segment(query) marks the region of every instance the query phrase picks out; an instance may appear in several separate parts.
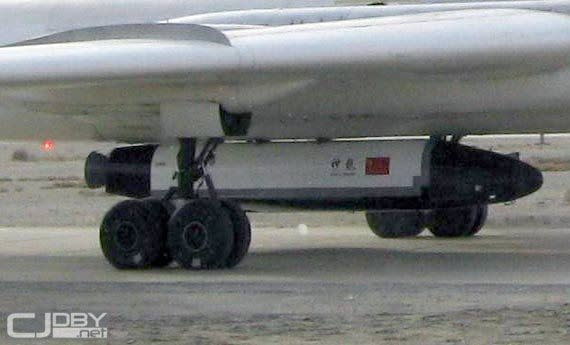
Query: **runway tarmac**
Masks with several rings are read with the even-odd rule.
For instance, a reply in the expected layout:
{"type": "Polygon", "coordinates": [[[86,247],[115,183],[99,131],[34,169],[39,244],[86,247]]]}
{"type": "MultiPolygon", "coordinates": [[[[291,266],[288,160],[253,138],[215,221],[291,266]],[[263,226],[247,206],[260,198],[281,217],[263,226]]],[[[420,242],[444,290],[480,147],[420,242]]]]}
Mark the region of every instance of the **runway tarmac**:
{"type": "MultiPolygon", "coordinates": [[[[105,323],[111,330],[110,344],[375,344],[570,344],[570,229],[502,228],[484,230],[480,236],[470,239],[436,239],[426,234],[414,239],[400,240],[380,240],[363,226],[303,228],[255,228],[251,252],[242,265],[234,270],[201,272],[187,271],[174,266],[164,269],[141,271],[118,271],[108,265],[99,252],[97,228],[0,228],[0,315],[4,321],[8,314],[16,312],[76,312],[109,313],[105,323]]],[[[4,324],[0,329],[0,344],[68,344],[64,341],[47,339],[17,340],[8,338],[4,324]]]]}

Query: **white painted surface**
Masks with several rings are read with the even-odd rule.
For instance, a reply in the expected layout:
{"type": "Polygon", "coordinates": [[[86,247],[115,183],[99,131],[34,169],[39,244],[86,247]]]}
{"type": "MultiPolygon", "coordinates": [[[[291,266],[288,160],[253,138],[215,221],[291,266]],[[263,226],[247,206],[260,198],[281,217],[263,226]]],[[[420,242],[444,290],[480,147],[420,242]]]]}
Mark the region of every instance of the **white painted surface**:
{"type": "Polygon", "coordinates": [[[208,137],[220,137],[224,135],[219,116],[219,105],[213,103],[203,102],[199,103],[191,102],[174,102],[170,103],[165,103],[161,104],[161,130],[163,131],[162,140],[166,141],[182,137],[194,137],[202,135],[206,132],[208,137]]]}
{"type": "MultiPolygon", "coordinates": [[[[472,10],[270,28],[233,31],[226,33],[233,47],[208,42],[151,40],[102,41],[49,45],[49,53],[43,46],[0,48],[0,100],[44,111],[69,114],[87,112],[97,127],[98,114],[112,110],[113,118],[128,118],[142,126],[158,114],[157,110],[149,109],[149,119],[139,118],[136,111],[124,112],[140,105],[151,106],[173,101],[212,102],[220,104],[231,113],[252,112],[250,136],[284,138],[486,133],[570,131],[570,118],[566,116],[570,103],[567,90],[570,90],[570,17],[560,14],[522,10],[472,10]]],[[[147,126],[142,130],[136,126],[125,126],[112,133],[111,139],[137,141],[160,140],[160,126],[147,126]]],[[[3,129],[0,135],[7,137],[19,134],[3,129]]]]}
{"type": "Polygon", "coordinates": [[[270,26],[292,25],[349,20],[376,17],[382,17],[439,12],[475,9],[523,9],[570,14],[570,0],[541,0],[539,1],[474,1],[433,4],[391,4],[387,6],[357,6],[335,7],[289,8],[260,9],[218,12],[195,15],[166,20],[170,23],[221,24],[261,25],[270,26]]]}
{"type": "MultiPolygon", "coordinates": [[[[422,175],[422,161],[427,140],[407,140],[401,141],[350,142],[336,142],[323,144],[309,143],[228,144],[223,144],[217,149],[215,163],[208,169],[218,190],[302,189],[361,188],[370,188],[370,193],[379,188],[411,188],[414,184],[414,178],[422,175]],[[386,157],[390,158],[390,175],[365,175],[366,158],[386,157]],[[334,161],[338,161],[338,166],[333,166],[334,161]]],[[[164,191],[178,184],[173,178],[177,170],[176,157],[178,150],[177,146],[161,146],[156,152],[152,162],[151,173],[151,189],[155,191],[164,191]]]]}

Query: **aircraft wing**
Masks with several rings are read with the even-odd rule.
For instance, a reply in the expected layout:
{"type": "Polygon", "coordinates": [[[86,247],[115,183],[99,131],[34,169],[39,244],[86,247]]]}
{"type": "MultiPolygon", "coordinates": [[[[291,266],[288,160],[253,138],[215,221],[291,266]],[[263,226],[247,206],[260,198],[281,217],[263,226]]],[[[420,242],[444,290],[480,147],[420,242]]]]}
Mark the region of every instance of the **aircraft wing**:
{"type": "MultiPolygon", "coordinates": [[[[0,48],[0,103],[36,112],[63,115],[97,127],[101,138],[132,141],[160,140],[165,133],[159,131],[161,111],[166,104],[189,104],[209,102],[235,114],[252,113],[252,125],[260,136],[341,136],[432,134],[429,127],[417,128],[408,119],[453,114],[508,114],[543,108],[551,110],[566,107],[568,96],[560,88],[569,84],[566,75],[570,58],[570,17],[559,14],[518,10],[480,10],[451,12],[261,29],[255,28],[223,31],[200,25],[176,24],[127,25],[79,30],[55,35],[0,48]],[[330,132],[318,125],[319,119],[334,115],[338,119],[349,119],[357,114],[366,115],[369,121],[402,120],[387,132],[337,126],[330,132]],[[304,125],[302,130],[295,130],[295,117],[314,120],[315,126],[304,125]],[[125,123],[124,128],[110,128],[109,122],[125,123]],[[532,91],[544,92],[542,96],[531,95],[532,91]],[[292,124],[289,132],[288,123],[279,120],[290,119],[292,124]]],[[[503,131],[500,127],[482,126],[486,132],[503,131]]],[[[457,128],[463,129],[470,127],[457,120],[457,128]]],[[[190,133],[194,136],[211,136],[205,133],[190,133]]]]}

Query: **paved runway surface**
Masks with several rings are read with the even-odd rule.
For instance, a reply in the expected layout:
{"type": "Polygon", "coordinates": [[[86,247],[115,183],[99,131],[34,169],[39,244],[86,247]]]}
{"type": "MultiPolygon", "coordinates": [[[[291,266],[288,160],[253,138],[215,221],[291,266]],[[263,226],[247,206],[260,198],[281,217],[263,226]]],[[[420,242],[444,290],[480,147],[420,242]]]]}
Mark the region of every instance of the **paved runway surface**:
{"type": "Polygon", "coordinates": [[[256,228],[254,234],[253,247],[245,262],[235,270],[206,272],[185,271],[177,267],[144,271],[117,271],[108,265],[99,253],[97,228],[12,228],[0,229],[0,335],[0,344],[68,344],[64,341],[46,339],[26,340],[8,339],[4,322],[8,314],[16,312],[107,312],[106,324],[111,330],[110,344],[261,344],[298,343],[317,344],[570,344],[570,229],[484,229],[481,236],[472,239],[440,240],[427,235],[407,240],[379,240],[363,227],[322,227],[301,229],[256,228]]]}

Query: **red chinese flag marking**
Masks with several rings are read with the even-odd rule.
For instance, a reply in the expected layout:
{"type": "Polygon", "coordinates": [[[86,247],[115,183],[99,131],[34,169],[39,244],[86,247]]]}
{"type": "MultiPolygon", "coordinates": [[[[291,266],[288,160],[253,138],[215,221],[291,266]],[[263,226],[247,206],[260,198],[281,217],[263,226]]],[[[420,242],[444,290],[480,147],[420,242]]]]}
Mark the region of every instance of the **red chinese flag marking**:
{"type": "Polygon", "coordinates": [[[390,157],[376,157],[374,158],[366,158],[366,175],[390,175],[390,157]]]}

